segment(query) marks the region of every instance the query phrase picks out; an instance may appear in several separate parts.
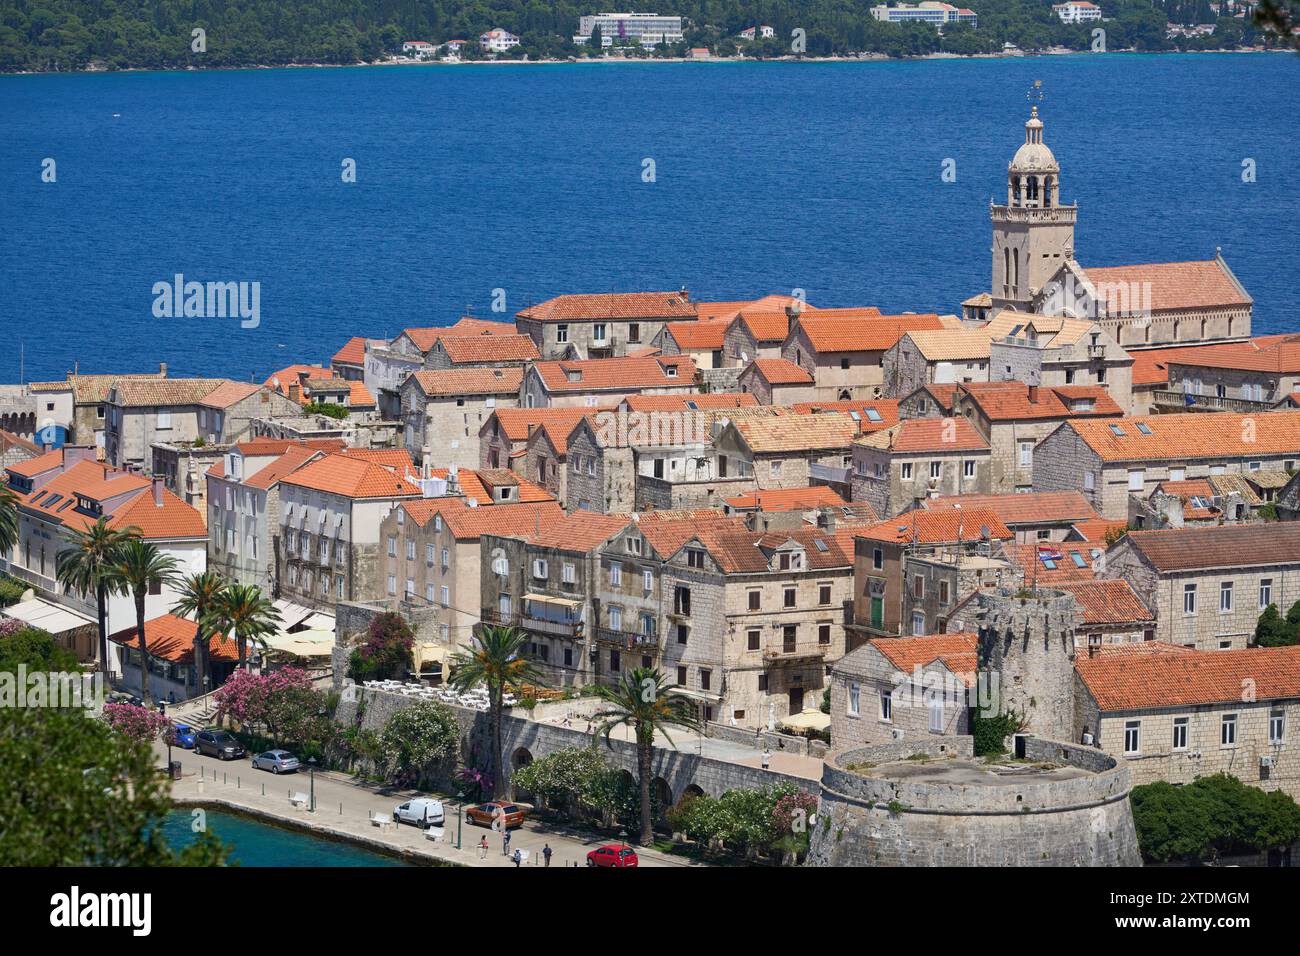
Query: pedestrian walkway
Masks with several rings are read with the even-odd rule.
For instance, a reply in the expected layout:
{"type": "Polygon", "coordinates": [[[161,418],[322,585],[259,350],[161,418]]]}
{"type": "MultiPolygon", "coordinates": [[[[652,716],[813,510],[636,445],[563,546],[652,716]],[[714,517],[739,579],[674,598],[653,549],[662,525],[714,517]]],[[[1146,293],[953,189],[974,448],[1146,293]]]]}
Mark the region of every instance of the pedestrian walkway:
{"type": "MultiPolygon", "coordinates": [[[[320,771],[315,772],[315,811],[293,805],[291,799],[296,793],[311,794],[311,775],[307,772],[279,776],[253,769],[247,760],[224,762],[173,747],[172,759],[181,762],[183,778],[173,783],[173,796],[179,803],[211,803],[240,809],[276,820],[431,862],[470,866],[515,867],[513,861],[503,853],[503,834],[461,820],[461,805],[453,798],[443,798],[446,820],[444,827],[423,831],[411,825],[379,827],[371,822],[372,815],[391,822],[393,808],[420,793],[357,781],[346,774],[320,771]],[[484,836],[489,844],[488,852],[481,856],[477,846],[484,836]],[[441,837],[437,841],[426,838],[430,832],[441,837]]],[[[553,850],[551,868],[586,866],[586,852],[612,840],[567,828],[552,828],[531,820],[511,834],[509,851],[519,848],[527,854],[522,866],[543,867],[542,849],[548,843],[553,850]]],[[[696,866],[704,864],[637,846],[640,866],[696,866]]],[[[160,766],[166,762],[167,747],[155,744],[160,766]]]]}

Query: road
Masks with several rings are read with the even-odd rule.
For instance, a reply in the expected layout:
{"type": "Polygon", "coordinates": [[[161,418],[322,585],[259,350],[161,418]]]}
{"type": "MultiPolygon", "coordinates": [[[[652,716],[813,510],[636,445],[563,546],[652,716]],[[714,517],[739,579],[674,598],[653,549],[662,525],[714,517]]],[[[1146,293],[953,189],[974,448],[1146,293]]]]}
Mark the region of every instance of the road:
{"type": "MultiPolygon", "coordinates": [[[[310,792],[310,779],[307,773],[276,775],[253,769],[248,759],[224,762],[174,747],[170,754],[182,764],[182,779],[173,784],[173,796],[181,802],[209,801],[226,804],[352,839],[408,851],[465,866],[513,867],[513,862],[502,853],[502,835],[485,828],[464,823],[461,849],[457,849],[458,807],[455,798],[444,799],[448,821],[437,843],[426,838],[426,833],[413,826],[379,828],[369,822],[372,811],[390,818],[394,808],[418,792],[364,783],[342,773],[317,771],[315,775],[316,812],[291,806],[290,792],[310,792]],[[482,858],[476,846],[485,835],[490,849],[482,858]]],[[[528,851],[527,866],[543,866],[541,849],[548,843],[553,851],[551,867],[586,866],[586,852],[610,840],[568,828],[557,828],[530,821],[512,833],[510,847],[528,851]]],[[[641,866],[697,866],[702,864],[649,849],[636,848],[641,866]]],[[[168,754],[165,745],[155,744],[160,766],[164,765],[168,754]]]]}

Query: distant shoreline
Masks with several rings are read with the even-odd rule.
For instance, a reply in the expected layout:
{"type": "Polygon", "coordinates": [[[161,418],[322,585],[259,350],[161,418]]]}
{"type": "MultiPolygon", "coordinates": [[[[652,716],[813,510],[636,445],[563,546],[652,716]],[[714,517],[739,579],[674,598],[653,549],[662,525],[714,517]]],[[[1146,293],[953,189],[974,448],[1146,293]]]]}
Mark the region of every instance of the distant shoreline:
{"type": "Polygon", "coordinates": [[[1294,54],[1291,49],[1254,47],[1230,50],[1160,50],[1156,51],[1116,50],[1103,54],[1060,48],[1031,52],[1026,51],[968,54],[939,52],[914,56],[893,57],[882,53],[867,53],[849,56],[787,56],[757,59],[750,57],[727,57],[685,58],[681,57],[525,59],[464,60],[453,63],[404,59],[387,59],[378,61],[349,63],[300,63],[202,67],[190,65],[183,67],[161,68],[130,67],[115,69],[94,66],[68,71],[0,71],[0,76],[47,76],[125,73],[185,73],[295,69],[351,69],[365,67],[430,67],[449,68],[483,66],[517,66],[663,64],[848,63],[937,60],[980,60],[1072,56],[1085,57],[1123,55],[1191,55],[1294,54]]]}

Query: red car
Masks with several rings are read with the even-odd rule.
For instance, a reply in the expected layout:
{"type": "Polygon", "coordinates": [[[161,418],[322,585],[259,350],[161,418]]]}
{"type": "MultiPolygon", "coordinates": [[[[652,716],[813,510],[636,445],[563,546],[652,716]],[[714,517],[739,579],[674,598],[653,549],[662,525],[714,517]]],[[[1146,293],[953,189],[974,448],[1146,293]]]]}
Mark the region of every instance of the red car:
{"type": "Polygon", "coordinates": [[[590,851],[587,855],[587,866],[592,867],[621,868],[634,868],[638,866],[638,858],[635,850],[626,845],[609,844],[590,851]]]}

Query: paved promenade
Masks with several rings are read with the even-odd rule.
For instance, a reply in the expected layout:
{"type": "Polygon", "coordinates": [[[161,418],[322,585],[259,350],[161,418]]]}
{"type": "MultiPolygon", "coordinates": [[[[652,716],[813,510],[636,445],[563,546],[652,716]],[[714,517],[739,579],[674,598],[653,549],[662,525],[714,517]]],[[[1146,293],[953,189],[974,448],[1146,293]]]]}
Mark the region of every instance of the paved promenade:
{"type": "MultiPolygon", "coordinates": [[[[310,791],[309,773],[278,775],[252,769],[248,759],[224,762],[173,747],[172,758],[182,763],[182,779],[173,784],[173,795],[179,803],[206,802],[236,808],[284,822],[348,838],[375,848],[400,851],[418,861],[470,866],[514,867],[513,862],[502,854],[502,835],[489,829],[464,823],[461,849],[456,849],[458,807],[455,798],[444,799],[447,821],[439,841],[426,839],[426,832],[409,825],[380,828],[368,822],[372,811],[391,818],[392,810],[417,792],[359,782],[344,774],[318,771],[315,775],[316,812],[292,807],[289,792],[310,791]],[[477,845],[485,835],[490,848],[482,859],[477,845]]],[[[609,841],[567,828],[554,828],[530,821],[522,828],[512,831],[510,847],[528,851],[527,867],[543,867],[541,849],[548,842],[553,851],[551,867],[586,866],[586,852],[609,841]]],[[[692,861],[637,847],[641,866],[699,866],[692,861]]],[[[159,765],[166,763],[166,747],[158,743],[159,765]]]]}

